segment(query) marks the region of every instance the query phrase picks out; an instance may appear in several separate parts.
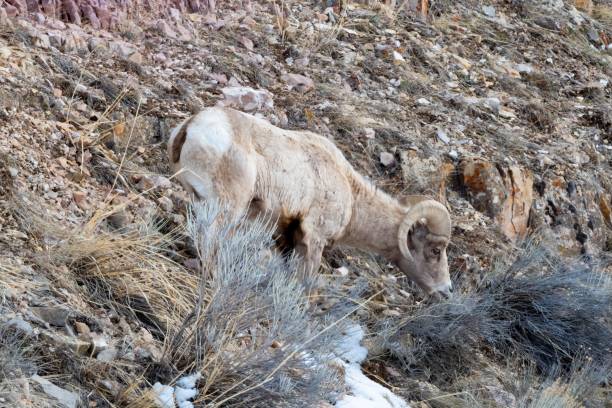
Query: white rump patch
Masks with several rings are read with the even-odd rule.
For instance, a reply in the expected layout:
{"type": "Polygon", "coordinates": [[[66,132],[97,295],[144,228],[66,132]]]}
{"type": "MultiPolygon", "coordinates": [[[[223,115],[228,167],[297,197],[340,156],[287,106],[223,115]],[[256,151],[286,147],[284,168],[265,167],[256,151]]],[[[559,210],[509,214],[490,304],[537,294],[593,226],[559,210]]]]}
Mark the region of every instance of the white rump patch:
{"type": "Polygon", "coordinates": [[[217,153],[222,154],[226,152],[230,149],[232,142],[232,128],[226,113],[219,109],[210,109],[202,112],[195,116],[188,126],[187,133],[187,139],[191,142],[204,147],[210,147],[217,153]]]}

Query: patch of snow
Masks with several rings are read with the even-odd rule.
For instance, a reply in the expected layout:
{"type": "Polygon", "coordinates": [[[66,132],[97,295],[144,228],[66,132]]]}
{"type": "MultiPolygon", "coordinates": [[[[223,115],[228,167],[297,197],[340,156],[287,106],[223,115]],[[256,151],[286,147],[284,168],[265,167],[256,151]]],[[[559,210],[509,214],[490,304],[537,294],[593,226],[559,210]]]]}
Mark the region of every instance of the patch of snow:
{"type": "Polygon", "coordinates": [[[155,394],[155,402],[158,408],[175,408],[174,395],[174,387],[173,387],[156,382],[153,386],[153,390],[155,394]]]}
{"type": "Polygon", "coordinates": [[[336,350],[338,362],[344,366],[345,376],[345,382],[349,390],[351,395],[345,395],[341,400],[337,401],[335,406],[338,408],[409,408],[406,402],[386,388],[365,376],[361,370],[360,364],[366,359],[368,350],[360,344],[365,334],[360,325],[353,325],[347,329],[343,340],[338,346],[336,350]]]}
{"type": "Polygon", "coordinates": [[[200,373],[190,375],[180,378],[176,383],[176,387],[165,385],[158,382],[153,385],[153,392],[155,393],[156,405],[159,408],[176,408],[178,403],[178,408],[193,408],[193,404],[190,400],[194,398],[197,394],[196,382],[202,377],[200,373]]]}

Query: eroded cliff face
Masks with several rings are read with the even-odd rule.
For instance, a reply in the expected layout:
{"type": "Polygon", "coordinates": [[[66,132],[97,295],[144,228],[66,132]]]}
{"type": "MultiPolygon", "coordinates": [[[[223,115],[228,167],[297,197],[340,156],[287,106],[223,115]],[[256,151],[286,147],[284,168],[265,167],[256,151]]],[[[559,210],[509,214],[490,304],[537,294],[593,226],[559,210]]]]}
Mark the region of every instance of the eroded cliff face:
{"type": "MultiPolygon", "coordinates": [[[[164,359],[164,328],[147,308],[167,311],[165,318],[187,318],[191,296],[179,297],[184,309],[170,313],[165,307],[187,281],[194,298],[196,285],[190,281],[200,268],[196,251],[182,232],[186,219],[187,194],[172,180],[165,156],[165,145],[171,126],[205,106],[221,104],[257,114],[284,128],[309,129],[331,138],[359,171],[393,194],[428,194],[447,204],[455,225],[448,259],[458,282],[475,287],[498,258],[518,253],[524,241],[544,241],[569,258],[585,254],[592,260],[609,257],[612,249],[612,168],[611,38],[612,10],[607,2],[562,2],[492,1],[483,6],[470,1],[407,2],[405,11],[382,4],[235,2],[192,1],[152,2],[6,0],[0,4],[0,152],[3,164],[0,187],[0,320],[29,333],[33,343],[50,349],[48,373],[64,375],[66,387],[101,407],[108,400],[120,405],[131,398],[130,381],[143,391],[156,375],[175,371],[164,359]],[[60,259],[51,255],[70,240],[65,231],[78,231],[83,242],[125,243],[125,252],[85,249],[86,259],[62,251],[60,259]],[[122,273],[122,286],[105,284],[92,265],[118,259],[122,270],[137,270],[140,281],[122,273]],[[147,248],[126,243],[143,232],[143,226],[155,225],[155,261],[146,261],[147,248]],[[150,282],[168,282],[166,289],[150,282]]],[[[399,317],[419,306],[422,299],[395,270],[352,251],[329,251],[323,269],[332,288],[342,278],[343,297],[357,292],[359,279],[370,275],[368,296],[378,293],[358,318],[399,317]]],[[[460,383],[410,380],[392,364],[372,362],[372,370],[387,381],[406,385],[406,401],[434,400],[460,383]]],[[[477,396],[487,402],[498,399],[503,387],[494,375],[482,375],[472,383],[489,390],[477,396]]],[[[334,297],[320,301],[326,311],[333,309],[334,297]]],[[[23,367],[24,384],[38,384],[23,367]]],[[[247,347],[253,339],[240,338],[233,347],[247,347]]],[[[500,377],[511,375],[492,362],[500,377]]]]}

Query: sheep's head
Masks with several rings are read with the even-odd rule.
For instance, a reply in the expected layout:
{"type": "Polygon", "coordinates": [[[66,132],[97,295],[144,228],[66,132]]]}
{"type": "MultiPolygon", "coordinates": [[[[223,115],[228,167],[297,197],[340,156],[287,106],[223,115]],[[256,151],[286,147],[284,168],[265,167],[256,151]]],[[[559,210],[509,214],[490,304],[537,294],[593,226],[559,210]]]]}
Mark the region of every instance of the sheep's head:
{"type": "Polygon", "coordinates": [[[431,295],[441,295],[448,298],[453,290],[448,267],[446,250],[451,236],[451,221],[449,212],[442,204],[434,200],[412,197],[404,199],[407,210],[405,217],[399,228],[398,234],[400,258],[397,262],[399,267],[409,278],[415,282],[426,292],[431,295]]]}

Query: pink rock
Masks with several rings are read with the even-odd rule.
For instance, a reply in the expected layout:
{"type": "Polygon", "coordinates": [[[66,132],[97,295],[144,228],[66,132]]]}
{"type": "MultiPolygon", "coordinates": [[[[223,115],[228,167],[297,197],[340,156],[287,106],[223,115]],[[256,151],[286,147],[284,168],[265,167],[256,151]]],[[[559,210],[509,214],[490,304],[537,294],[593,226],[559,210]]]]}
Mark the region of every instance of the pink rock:
{"type": "Polygon", "coordinates": [[[227,87],[222,89],[224,97],[222,104],[226,106],[232,106],[246,111],[250,111],[266,109],[273,109],[273,95],[268,91],[264,89],[260,89],[256,90],[249,87],[227,87]]]}
{"type": "Polygon", "coordinates": [[[166,37],[173,39],[175,39],[178,37],[177,33],[173,30],[167,22],[163,20],[158,20],[156,26],[159,33],[166,37]]]}
{"type": "Polygon", "coordinates": [[[239,41],[247,50],[252,51],[253,51],[254,47],[254,45],[253,41],[246,37],[242,36],[239,39],[239,41]]]}
{"type": "Polygon", "coordinates": [[[285,82],[286,82],[290,90],[294,89],[300,92],[306,93],[314,88],[314,84],[313,80],[303,75],[297,74],[285,74],[280,78],[285,82]]]}

